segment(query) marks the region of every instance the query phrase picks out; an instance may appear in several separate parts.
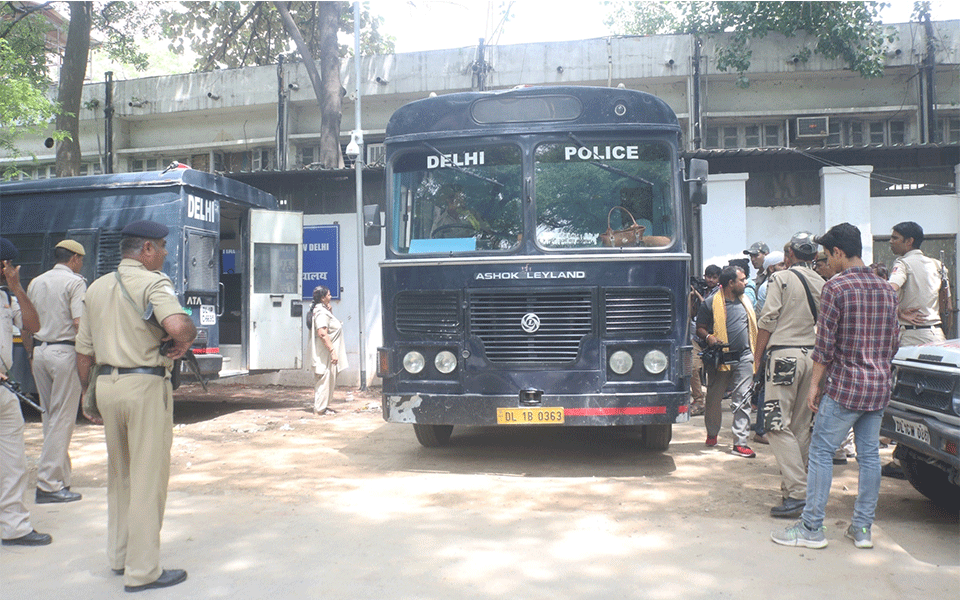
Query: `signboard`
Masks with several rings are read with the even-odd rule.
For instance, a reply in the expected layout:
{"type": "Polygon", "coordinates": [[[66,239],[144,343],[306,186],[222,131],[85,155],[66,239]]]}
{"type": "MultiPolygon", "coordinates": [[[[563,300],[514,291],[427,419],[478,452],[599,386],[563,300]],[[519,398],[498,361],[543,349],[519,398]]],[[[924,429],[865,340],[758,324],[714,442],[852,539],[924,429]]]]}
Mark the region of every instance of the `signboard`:
{"type": "Polygon", "coordinates": [[[312,299],[313,290],[318,286],[322,285],[330,289],[332,298],[340,300],[339,255],[339,224],[327,225],[303,226],[303,265],[302,298],[307,299],[312,299]]]}

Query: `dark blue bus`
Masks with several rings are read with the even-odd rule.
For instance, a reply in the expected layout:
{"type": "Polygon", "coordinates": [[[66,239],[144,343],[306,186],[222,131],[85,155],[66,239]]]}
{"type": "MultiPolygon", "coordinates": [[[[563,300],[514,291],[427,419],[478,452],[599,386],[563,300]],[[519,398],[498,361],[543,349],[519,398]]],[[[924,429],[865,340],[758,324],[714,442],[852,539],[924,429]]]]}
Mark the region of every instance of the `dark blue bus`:
{"type": "Polygon", "coordinates": [[[388,422],[411,423],[421,445],[446,445],[456,425],[640,426],[642,447],[667,449],[673,424],[688,420],[691,353],[688,307],[693,205],[705,201],[706,163],[694,160],[695,177],[686,178],[680,155],[681,128],[673,111],[659,98],[633,90],[585,87],[541,87],[490,93],[458,93],[415,101],[395,111],[386,129],[386,256],[381,265],[384,346],[378,349],[378,374],[383,380],[382,414],[388,422]]]}
{"type": "MultiPolygon", "coordinates": [[[[228,178],[186,168],[174,168],[165,172],[128,173],[0,183],[0,235],[13,241],[20,251],[21,278],[25,288],[33,277],[53,267],[53,247],[66,237],[80,242],[86,249],[82,274],[89,282],[116,269],[120,261],[120,232],[124,225],[139,219],[148,219],[168,225],[167,257],[162,270],[170,277],[179,298],[199,330],[192,349],[206,378],[255,370],[294,369],[302,366],[300,300],[302,214],[278,211],[274,196],[228,178]]],[[[32,377],[22,347],[15,346],[14,377],[32,392],[32,377]]]]}

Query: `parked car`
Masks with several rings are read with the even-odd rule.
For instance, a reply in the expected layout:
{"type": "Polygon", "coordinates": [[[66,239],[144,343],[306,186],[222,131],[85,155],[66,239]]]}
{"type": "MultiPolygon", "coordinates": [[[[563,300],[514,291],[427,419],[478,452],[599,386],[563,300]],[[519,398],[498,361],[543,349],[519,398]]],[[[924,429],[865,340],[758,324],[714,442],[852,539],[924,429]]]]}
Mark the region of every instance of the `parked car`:
{"type": "Polygon", "coordinates": [[[898,459],[908,481],[920,492],[940,507],[953,512],[960,512],[960,456],[957,451],[960,440],[960,338],[941,343],[900,348],[893,361],[894,384],[891,402],[884,415],[880,434],[897,442],[894,457],[898,459]]]}

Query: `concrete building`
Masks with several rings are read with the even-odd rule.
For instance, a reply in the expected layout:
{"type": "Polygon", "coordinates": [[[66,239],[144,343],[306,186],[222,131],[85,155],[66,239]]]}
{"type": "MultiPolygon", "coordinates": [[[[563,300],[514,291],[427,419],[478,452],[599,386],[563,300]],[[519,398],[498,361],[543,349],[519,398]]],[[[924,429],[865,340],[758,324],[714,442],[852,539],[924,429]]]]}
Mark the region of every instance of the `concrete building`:
{"type": "MultiPolygon", "coordinates": [[[[942,250],[955,282],[960,221],[960,21],[934,22],[930,38],[921,24],[895,24],[899,39],[888,46],[885,77],[865,80],[841,62],[811,54],[816,38],[772,35],[753,41],[749,88],[737,87],[737,75],[716,70],[714,39],[699,45],[692,36],[610,37],[571,42],[466,48],[360,58],[362,126],[365,143],[364,204],[383,202],[382,140],[388,118],[397,107],[424,96],[476,89],[498,90],[521,85],[568,85],[623,86],[660,96],[675,110],[686,133],[684,142],[688,155],[710,159],[709,201],[703,212],[703,261],[724,264],[758,239],[778,248],[797,230],[820,232],[843,220],[859,225],[865,236],[864,260],[893,262],[886,243],[892,225],[905,219],[919,222],[929,237],[923,249],[936,256],[942,250]]],[[[105,82],[85,85],[81,123],[81,143],[86,173],[101,172],[110,147],[114,172],[157,170],[176,160],[203,170],[220,172],[275,194],[286,208],[305,212],[304,225],[340,224],[342,299],[336,311],[345,321],[352,368],[346,381],[358,382],[357,289],[351,274],[357,271],[354,170],[322,171],[313,168],[319,137],[319,114],[305,68],[299,63],[290,64],[148,78],[113,82],[113,140],[104,140],[105,82]]],[[[368,380],[373,380],[373,357],[379,338],[378,262],[383,248],[365,249],[367,307],[363,310],[368,380]]],[[[52,177],[54,153],[41,136],[21,144],[38,157],[21,165],[26,177],[52,177]]],[[[341,140],[345,146],[354,127],[355,67],[351,59],[341,66],[345,90],[341,140]]]]}

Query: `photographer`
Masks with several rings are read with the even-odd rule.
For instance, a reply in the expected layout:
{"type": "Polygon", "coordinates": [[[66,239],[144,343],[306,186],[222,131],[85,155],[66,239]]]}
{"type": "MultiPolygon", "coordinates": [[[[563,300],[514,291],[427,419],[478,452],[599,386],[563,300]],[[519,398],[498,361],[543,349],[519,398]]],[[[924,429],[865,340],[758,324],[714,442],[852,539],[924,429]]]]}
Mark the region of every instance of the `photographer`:
{"type": "Polygon", "coordinates": [[[706,446],[716,446],[722,418],[720,403],[725,392],[732,385],[732,408],[734,415],[732,430],[734,439],[733,454],[751,459],[757,455],[747,444],[750,426],[749,386],[753,377],[753,349],[756,343],[757,329],[756,319],[751,303],[744,295],[746,276],[744,270],[738,267],[728,266],[722,270],[719,278],[720,288],[703,301],[697,316],[697,334],[708,351],[715,350],[717,346],[727,346],[715,371],[709,371],[709,381],[705,401],[706,446]]]}

